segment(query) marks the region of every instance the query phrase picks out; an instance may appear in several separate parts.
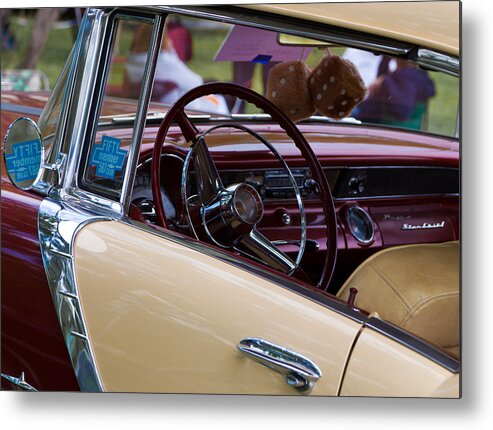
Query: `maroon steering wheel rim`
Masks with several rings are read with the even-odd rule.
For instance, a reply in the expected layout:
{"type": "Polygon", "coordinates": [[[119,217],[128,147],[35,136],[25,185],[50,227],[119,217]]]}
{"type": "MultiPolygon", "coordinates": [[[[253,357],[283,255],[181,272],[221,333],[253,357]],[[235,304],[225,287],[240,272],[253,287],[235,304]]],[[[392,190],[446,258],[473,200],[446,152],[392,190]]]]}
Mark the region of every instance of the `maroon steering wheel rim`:
{"type": "Polygon", "coordinates": [[[161,227],[168,228],[160,187],[160,162],[164,142],[172,122],[177,122],[187,142],[192,142],[200,134],[185,113],[185,107],[191,102],[203,96],[214,94],[228,95],[239,98],[253,104],[270,116],[286,133],[300,151],[311,171],[312,178],[316,181],[326,221],[326,253],[323,272],[317,286],[324,289],[328,287],[334,270],[337,252],[337,226],[336,215],[332,196],[326,176],[320,163],[303,135],[292,121],[278,108],[265,98],[252,90],[236,84],[228,83],[208,83],[193,89],[181,97],[167,112],[159,128],[154,145],[151,163],[151,185],[158,223],[161,227]]]}

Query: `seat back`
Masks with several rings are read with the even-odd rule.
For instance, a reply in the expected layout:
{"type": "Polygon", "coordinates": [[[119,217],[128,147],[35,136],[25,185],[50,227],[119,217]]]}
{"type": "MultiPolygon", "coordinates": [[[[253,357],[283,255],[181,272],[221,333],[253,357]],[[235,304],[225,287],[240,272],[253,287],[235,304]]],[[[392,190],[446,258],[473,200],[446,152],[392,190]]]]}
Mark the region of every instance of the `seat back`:
{"type": "Polygon", "coordinates": [[[375,254],[360,265],[341,288],[337,296],[344,300],[348,300],[350,287],[358,289],[354,305],[369,312],[377,312],[381,318],[401,327],[455,354],[459,352],[459,260],[460,246],[458,241],[440,244],[420,244],[389,248],[375,254]]]}

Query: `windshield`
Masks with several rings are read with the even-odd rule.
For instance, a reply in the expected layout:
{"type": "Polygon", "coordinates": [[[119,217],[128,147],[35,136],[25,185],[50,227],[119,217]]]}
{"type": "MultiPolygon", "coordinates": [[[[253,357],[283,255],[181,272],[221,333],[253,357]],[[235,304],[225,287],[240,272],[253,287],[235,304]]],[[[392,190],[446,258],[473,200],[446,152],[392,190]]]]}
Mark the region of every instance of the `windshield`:
{"type": "MultiPolygon", "coordinates": [[[[211,81],[233,82],[253,89],[268,98],[296,122],[306,120],[313,116],[323,117],[336,122],[349,120],[363,124],[375,124],[451,136],[455,136],[459,98],[459,79],[441,72],[426,71],[407,61],[346,47],[306,46],[280,44],[278,32],[191,18],[169,15],[157,65],[150,114],[161,114],[180,97],[193,88],[211,81]],[[329,65],[326,71],[322,66],[328,59],[329,65]]],[[[117,115],[129,116],[135,113],[135,104],[121,103],[122,99],[137,100],[140,92],[141,80],[147,57],[151,26],[134,25],[124,29],[117,40],[118,46],[114,53],[105,92],[105,101],[100,119],[104,121],[117,115]]],[[[247,114],[261,113],[256,107],[226,96],[212,95],[193,101],[188,107],[192,111],[216,115],[247,114]]]]}

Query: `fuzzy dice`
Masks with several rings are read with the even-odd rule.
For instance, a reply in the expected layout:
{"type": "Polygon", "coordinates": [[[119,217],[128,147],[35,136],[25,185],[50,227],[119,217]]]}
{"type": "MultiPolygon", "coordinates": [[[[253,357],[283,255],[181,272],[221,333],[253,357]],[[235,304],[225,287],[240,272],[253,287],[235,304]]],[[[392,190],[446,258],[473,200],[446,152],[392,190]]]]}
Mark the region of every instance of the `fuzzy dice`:
{"type": "Polygon", "coordinates": [[[337,119],[341,119],[349,115],[355,106],[365,98],[366,94],[366,86],[354,64],[349,61],[337,56],[327,55],[320,62],[313,70],[308,79],[308,87],[309,87],[314,106],[320,113],[331,118],[337,119]]]}
{"type": "Polygon", "coordinates": [[[266,98],[274,104],[294,122],[308,118],[315,113],[315,108],[313,103],[308,85],[308,80],[311,71],[305,63],[301,61],[291,61],[278,64],[272,68],[269,74],[267,83],[266,98]]]}

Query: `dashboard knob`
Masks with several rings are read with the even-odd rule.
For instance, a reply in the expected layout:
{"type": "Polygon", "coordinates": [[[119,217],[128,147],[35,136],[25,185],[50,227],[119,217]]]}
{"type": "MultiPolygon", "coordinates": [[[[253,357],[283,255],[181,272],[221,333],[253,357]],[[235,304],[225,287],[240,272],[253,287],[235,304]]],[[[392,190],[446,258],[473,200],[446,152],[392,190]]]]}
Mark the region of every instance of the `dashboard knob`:
{"type": "Polygon", "coordinates": [[[353,195],[361,194],[365,191],[365,186],[364,181],[360,178],[356,177],[352,177],[349,181],[348,183],[348,187],[349,193],[353,195]]]}
{"type": "Polygon", "coordinates": [[[281,217],[282,221],[285,225],[290,225],[291,223],[291,218],[289,214],[285,212],[284,212],[281,217]]]}
{"type": "Polygon", "coordinates": [[[315,192],[317,188],[317,184],[316,182],[313,178],[309,178],[304,181],[304,187],[308,190],[314,192],[315,192]]]}

